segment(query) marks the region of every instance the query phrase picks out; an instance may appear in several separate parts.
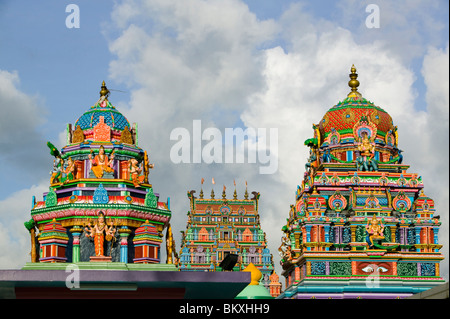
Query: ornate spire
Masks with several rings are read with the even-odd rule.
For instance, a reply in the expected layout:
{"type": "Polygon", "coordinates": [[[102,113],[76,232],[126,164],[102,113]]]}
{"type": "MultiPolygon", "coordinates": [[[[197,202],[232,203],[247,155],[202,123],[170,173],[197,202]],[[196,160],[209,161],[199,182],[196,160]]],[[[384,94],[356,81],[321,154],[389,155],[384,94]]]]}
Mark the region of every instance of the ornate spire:
{"type": "Polygon", "coordinates": [[[105,98],[107,98],[110,92],[107,88],[105,84],[105,81],[103,81],[102,84],[101,89],[99,93],[100,93],[100,97],[105,96],[105,98]]]}
{"type": "Polygon", "coordinates": [[[352,65],[351,72],[349,75],[350,79],[351,79],[348,83],[351,89],[351,91],[348,95],[348,97],[361,97],[361,94],[357,91],[357,87],[358,87],[360,83],[357,79],[358,75],[356,72],[356,69],[354,65],[352,65]]]}

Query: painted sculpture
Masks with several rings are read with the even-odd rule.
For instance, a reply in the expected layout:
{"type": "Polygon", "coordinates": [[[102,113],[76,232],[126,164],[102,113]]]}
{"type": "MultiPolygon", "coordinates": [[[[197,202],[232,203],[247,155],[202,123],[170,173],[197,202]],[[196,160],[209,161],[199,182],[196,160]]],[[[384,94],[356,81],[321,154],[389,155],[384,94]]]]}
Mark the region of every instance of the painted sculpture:
{"type": "Polygon", "coordinates": [[[351,90],[345,99],[329,109],[318,124],[313,125],[313,137],[306,140],[304,144],[309,148],[310,154],[301,183],[295,191],[295,204],[291,206],[286,225],[282,227],[281,245],[278,250],[287,287],[279,298],[403,298],[443,283],[439,269],[443,256],[440,252],[441,246],[438,236],[441,221],[435,214],[434,201],[423,193],[424,185],[421,177],[416,173],[409,173],[399,146],[398,130],[389,114],[385,110],[364,98],[358,90],[359,83],[354,65],[351,69],[349,84],[351,90]],[[377,287],[365,283],[377,277],[377,287]]]}
{"type": "Polygon", "coordinates": [[[43,200],[39,201],[33,196],[31,215],[31,220],[24,223],[31,236],[31,262],[114,262],[147,264],[161,262],[160,254],[163,232],[169,225],[171,214],[169,203],[161,201],[149,181],[149,170],[155,166],[149,163],[147,152],[137,146],[137,124],[131,125],[123,114],[118,111],[108,99],[110,93],[103,81],[98,101],[78,118],[73,125],[67,125],[67,143],[60,151],[51,142],[47,143],[50,153],[54,158],[50,181],[49,190],[43,194],[43,200]],[[52,227],[58,230],[54,235],[51,231],[52,227]]]}
{"type": "Polygon", "coordinates": [[[384,226],[381,224],[379,224],[378,220],[375,215],[374,215],[371,220],[367,223],[366,227],[365,227],[368,234],[367,238],[368,238],[367,242],[370,244],[370,248],[374,246],[374,240],[377,241],[385,239],[385,236],[383,236],[384,226]]]}
{"type": "Polygon", "coordinates": [[[104,145],[100,145],[99,151],[98,155],[93,156],[94,151],[92,149],[88,156],[88,157],[92,166],[91,169],[97,178],[102,178],[104,173],[105,172],[109,173],[113,173],[114,171],[113,167],[112,166],[114,162],[114,150],[111,154],[109,159],[105,152],[104,145]]]}
{"type": "Polygon", "coordinates": [[[86,236],[92,238],[95,244],[95,256],[104,256],[104,242],[105,240],[109,241],[113,240],[116,232],[116,228],[114,226],[112,221],[110,222],[110,226],[108,226],[105,220],[104,212],[100,212],[98,216],[98,220],[92,227],[90,221],[84,229],[87,234],[86,236]]]}

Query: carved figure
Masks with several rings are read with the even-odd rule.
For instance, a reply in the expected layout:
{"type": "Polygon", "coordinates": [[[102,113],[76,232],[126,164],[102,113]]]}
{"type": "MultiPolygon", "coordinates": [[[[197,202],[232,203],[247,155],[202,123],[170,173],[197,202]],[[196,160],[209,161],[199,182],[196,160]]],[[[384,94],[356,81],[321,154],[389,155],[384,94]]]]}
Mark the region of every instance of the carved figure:
{"type": "Polygon", "coordinates": [[[143,183],[145,177],[144,175],[140,175],[142,171],[142,167],[139,167],[139,161],[134,158],[133,158],[129,160],[128,172],[135,187],[139,187],[141,183],[143,183]]]}
{"type": "Polygon", "coordinates": [[[367,223],[366,227],[365,227],[368,234],[368,242],[371,248],[374,244],[374,240],[381,240],[385,238],[384,234],[383,236],[384,227],[380,222],[379,224],[378,220],[375,215],[374,215],[371,220],[367,223]]]}
{"type": "Polygon", "coordinates": [[[114,150],[111,154],[111,158],[109,160],[105,152],[103,145],[101,145],[99,150],[99,154],[92,158],[92,153],[93,153],[92,149],[91,152],[88,156],[92,166],[91,169],[94,173],[97,178],[102,178],[105,171],[106,172],[114,172],[114,169],[112,168],[113,164],[114,156],[114,150]]]}
{"type": "Polygon", "coordinates": [[[144,161],[143,165],[144,175],[144,182],[147,183],[148,183],[148,181],[149,169],[153,169],[154,168],[154,164],[150,164],[149,161],[147,151],[145,151],[144,154],[144,161]]]}
{"type": "Polygon", "coordinates": [[[66,169],[63,170],[65,177],[64,182],[66,182],[74,179],[75,177],[75,172],[76,168],[75,163],[72,159],[73,158],[69,157],[68,160],[66,169]]]}
{"type": "Polygon", "coordinates": [[[90,223],[84,228],[87,234],[86,236],[94,240],[95,246],[95,252],[96,256],[104,256],[104,240],[111,241],[115,235],[116,229],[113,225],[113,223],[111,220],[109,228],[105,220],[105,215],[101,211],[98,216],[97,224],[96,222],[92,227],[90,223]]]}

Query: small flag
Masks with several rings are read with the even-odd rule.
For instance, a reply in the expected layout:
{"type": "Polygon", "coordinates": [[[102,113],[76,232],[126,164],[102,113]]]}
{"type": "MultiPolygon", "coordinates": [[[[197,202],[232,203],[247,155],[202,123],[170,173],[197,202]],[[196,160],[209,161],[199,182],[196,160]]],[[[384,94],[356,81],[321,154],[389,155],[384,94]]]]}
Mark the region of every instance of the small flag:
{"type": "Polygon", "coordinates": [[[225,193],[226,190],[226,186],[224,184],[223,186],[223,190],[225,193]]]}
{"type": "Polygon", "coordinates": [[[212,184],[215,184],[215,181],[213,177],[212,180],[212,184]]]}
{"type": "Polygon", "coordinates": [[[201,184],[203,185],[204,182],[204,178],[201,179],[201,184]]]}
{"type": "Polygon", "coordinates": [[[234,178],[234,185],[236,188],[236,183],[234,178]]]}

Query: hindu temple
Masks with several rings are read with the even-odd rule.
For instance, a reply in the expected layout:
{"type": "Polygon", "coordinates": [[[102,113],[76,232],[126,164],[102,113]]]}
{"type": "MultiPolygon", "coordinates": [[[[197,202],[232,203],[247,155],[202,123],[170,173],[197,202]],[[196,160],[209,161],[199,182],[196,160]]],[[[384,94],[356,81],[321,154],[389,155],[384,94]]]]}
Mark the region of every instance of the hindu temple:
{"type": "Polygon", "coordinates": [[[216,197],[213,188],[209,198],[205,198],[202,187],[198,197],[194,195],[196,191],[192,190],[187,193],[190,203],[190,209],[187,214],[188,218],[186,230],[182,232],[182,239],[178,266],[180,271],[223,271],[225,267],[222,262],[229,256],[235,256],[235,261],[230,267],[229,271],[242,271],[250,265],[257,268],[261,273],[260,284],[270,291],[272,296],[276,298],[280,293],[281,285],[278,281],[278,277],[274,272],[273,257],[268,247],[265,233],[261,227],[258,209],[260,194],[254,190],[250,199],[246,186],[243,198],[239,199],[235,187],[232,198],[227,197],[225,185],[222,194],[216,197]]]}
{"type": "Polygon", "coordinates": [[[138,132],[136,124],[131,125],[127,119],[108,101],[109,91],[103,81],[99,100],[78,118],[73,125],[67,124],[67,144],[60,151],[48,141],[49,152],[53,158],[53,167],[49,183],[49,191],[43,194],[43,200],[33,199],[30,221],[25,224],[30,232],[32,246],[31,263],[114,262],[151,264],[160,263],[163,232],[169,225],[171,214],[169,202],[159,201],[159,194],[154,192],[153,186],[149,182],[149,171],[155,166],[150,163],[148,154],[138,146],[138,132]]]}
{"type": "Polygon", "coordinates": [[[348,299],[353,298],[404,298],[427,290],[444,282],[440,275],[439,266],[444,257],[440,252],[441,246],[438,240],[439,229],[441,225],[440,218],[436,213],[434,201],[425,194],[422,178],[417,172],[408,172],[409,166],[404,159],[399,143],[399,132],[388,112],[362,96],[358,89],[356,67],[352,66],[348,84],[351,90],[345,99],[329,109],[318,123],[312,125],[313,136],[305,141],[305,147],[309,147],[309,159],[305,166],[303,180],[296,190],[295,203],[291,206],[286,224],[283,228],[282,244],[279,249],[287,289],[278,298],[310,299],[315,298],[348,299]]]}

